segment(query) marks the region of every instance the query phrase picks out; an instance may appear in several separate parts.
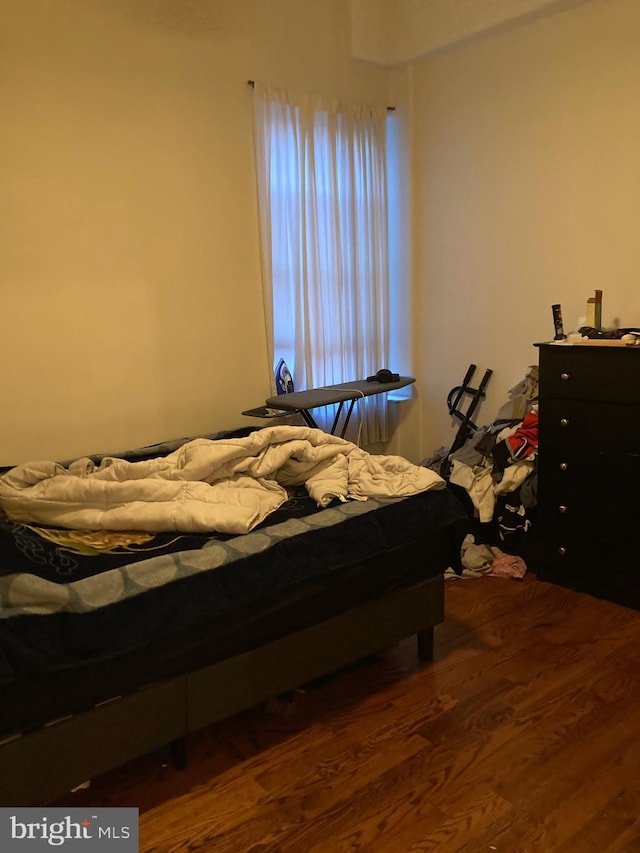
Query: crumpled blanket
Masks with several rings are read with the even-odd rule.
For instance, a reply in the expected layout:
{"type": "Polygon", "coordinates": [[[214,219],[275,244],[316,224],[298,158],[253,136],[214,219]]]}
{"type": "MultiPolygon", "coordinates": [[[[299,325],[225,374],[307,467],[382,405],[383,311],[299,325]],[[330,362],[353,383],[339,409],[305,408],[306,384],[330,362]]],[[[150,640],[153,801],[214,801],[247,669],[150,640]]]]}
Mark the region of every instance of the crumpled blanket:
{"type": "Polygon", "coordinates": [[[325,508],[334,498],[365,500],[369,497],[402,497],[445,487],[445,481],[434,472],[396,456],[371,455],[347,440],[307,427],[280,425],[258,430],[243,438],[199,439],[189,441],[167,456],[136,462],[107,456],[96,466],[89,458],[78,459],[67,467],[55,462],[31,462],[14,468],[0,478],[0,504],[12,522],[37,523],[74,529],[91,529],[196,532],[216,531],[232,534],[247,533],[287,500],[289,487],[305,484],[309,495],[325,508]]]}

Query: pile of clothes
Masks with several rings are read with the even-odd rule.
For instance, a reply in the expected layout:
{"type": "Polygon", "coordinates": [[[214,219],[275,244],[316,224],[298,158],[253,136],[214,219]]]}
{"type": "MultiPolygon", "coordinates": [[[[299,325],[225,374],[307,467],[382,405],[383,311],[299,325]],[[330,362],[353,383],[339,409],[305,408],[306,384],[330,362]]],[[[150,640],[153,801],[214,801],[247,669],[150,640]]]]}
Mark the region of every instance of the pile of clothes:
{"type": "Polygon", "coordinates": [[[486,575],[496,577],[519,579],[523,578],[527,570],[526,563],[520,556],[507,554],[495,546],[475,542],[473,534],[468,534],[463,541],[461,548],[461,568],[457,571],[452,568],[448,568],[445,573],[445,580],[455,580],[466,577],[476,578],[486,575]]]}
{"type": "MultiPolygon", "coordinates": [[[[475,533],[462,554],[463,570],[477,571],[474,561],[477,554],[468,546],[476,543],[500,552],[491,559],[491,551],[483,552],[483,573],[490,572],[491,566],[498,556],[507,556],[497,546],[509,546],[508,550],[519,553],[523,535],[529,531],[537,501],[537,481],[536,460],[538,445],[538,366],[529,367],[524,379],[509,391],[509,399],[500,409],[494,421],[487,426],[475,428],[464,445],[450,454],[442,447],[430,460],[424,460],[422,464],[433,468],[466,493],[476,525],[475,533]]],[[[522,576],[523,562],[510,576],[522,576]]]]}

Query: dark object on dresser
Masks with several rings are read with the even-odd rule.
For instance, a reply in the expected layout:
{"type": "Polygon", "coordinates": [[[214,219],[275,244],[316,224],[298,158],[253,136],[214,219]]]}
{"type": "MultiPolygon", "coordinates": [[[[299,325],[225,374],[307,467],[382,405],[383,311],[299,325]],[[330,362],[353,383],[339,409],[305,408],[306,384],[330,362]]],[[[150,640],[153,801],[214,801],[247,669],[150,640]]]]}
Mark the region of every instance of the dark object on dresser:
{"type": "Polygon", "coordinates": [[[640,512],[640,352],[638,348],[619,346],[577,346],[540,344],[539,458],[539,529],[542,558],[537,568],[538,579],[556,583],[640,610],[640,554],[634,534],[640,512]]]}

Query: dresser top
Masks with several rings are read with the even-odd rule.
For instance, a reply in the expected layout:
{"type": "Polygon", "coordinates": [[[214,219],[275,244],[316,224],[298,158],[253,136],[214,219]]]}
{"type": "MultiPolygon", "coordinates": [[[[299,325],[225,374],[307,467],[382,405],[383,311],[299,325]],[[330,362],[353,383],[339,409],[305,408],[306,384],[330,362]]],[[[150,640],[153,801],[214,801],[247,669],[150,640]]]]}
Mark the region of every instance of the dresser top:
{"type": "Polygon", "coordinates": [[[640,352],[640,343],[634,343],[624,342],[620,340],[598,339],[586,340],[570,342],[562,341],[554,341],[533,343],[535,347],[549,347],[563,350],[592,351],[595,349],[600,350],[613,350],[636,351],[640,352]]]}

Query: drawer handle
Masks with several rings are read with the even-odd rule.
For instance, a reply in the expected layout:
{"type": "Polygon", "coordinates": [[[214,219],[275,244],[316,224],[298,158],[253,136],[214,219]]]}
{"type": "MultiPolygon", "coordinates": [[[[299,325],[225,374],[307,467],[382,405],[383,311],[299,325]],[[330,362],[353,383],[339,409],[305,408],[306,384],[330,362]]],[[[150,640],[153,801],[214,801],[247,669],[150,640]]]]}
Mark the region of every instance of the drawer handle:
{"type": "Polygon", "coordinates": [[[565,547],[562,546],[558,548],[558,554],[561,556],[565,556],[567,552],[567,551],[565,547]]]}
{"type": "Polygon", "coordinates": [[[560,468],[560,470],[565,471],[568,469],[568,463],[566,462],[561,462],[559,466],[560,468]]]}
{"type": "Polygon", "coordinates": [[[560,421],[560,425],[563,427],[565,427],[569,425],[569,419],[565,418],[562,418],[560,421]]]}
{"type": "Polygon", "coordinates": [[[560,377],[562,381],[568,381],[570,378],[570,374],[563,372],[560,377]]]}
{"type": "Polygon", "coordinates": [[[566,505],[560,505],[558,508],[559,512],[562,514],[566,513],[568,508],[566,505]]]}

